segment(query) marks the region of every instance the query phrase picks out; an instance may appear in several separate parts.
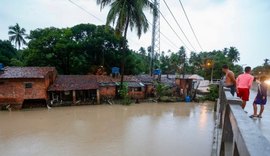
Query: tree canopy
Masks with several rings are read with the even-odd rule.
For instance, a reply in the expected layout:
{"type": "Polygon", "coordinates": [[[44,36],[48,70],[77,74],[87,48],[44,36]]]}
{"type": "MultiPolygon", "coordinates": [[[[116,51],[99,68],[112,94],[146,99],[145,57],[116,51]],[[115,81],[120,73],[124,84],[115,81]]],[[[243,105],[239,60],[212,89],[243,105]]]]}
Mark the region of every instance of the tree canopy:
{"type": "Polygon", "coordinates": [[[16,51],[17,51],[12,45],[10,41],[4,40],[5,41],[0,40],[0,63],[4,63],[3,64],[8,66],[11,65],[12,65],[12,59],[15,59],[16,57],[16,51]]]}
{"type": "Polygon", "coordinates": [[[15,45],[19,50],[21,47],[21,46],[26,44],[25,38],[26,36],[26,31],[25,29],[20,27],[18,23],[17,23],[13,26],[9,26],[9,32],[8,30],[9,39],[12,43],[13,41],[15,45]]]}
{"type": "MultiPolygon", "coordinates": [[[[96,69],[101,66],[105,67],[106,73],[111,74],[111,67],[121,67],[122,51],[122,44],[125,43],[125,47],[127,47],[125,54],[126,66],[125,74],[146,74],[150,73],[151,51],[151,46],[147,47],[142,47],[135,51],[128,48],[128,42],[122,37],[117,37],[113,28],[105,26],[98,26],[91,24],[81,24],[68,28],[57,28],[53,27],[45,28],[40,28],[30,31],[28,46],[22,50],[16,50],[13,46],[10,41],[0,41],[0,62],[10,66],[55,66],[60,74],[94,74],[96,69]]],[[[239,51],[234,47],[225,48],[222,50],[215,50],[207,52],[200,52],[198,53],[192,52],[188,56],[184,47],[180,47],[178,51],[173,51],[163,52],[160,54],[154,54],[154,69],[160,68],[163,74],[198,74],[210,80],[210,78],[212,67],[214,72],[213,79],[219,79],[223,75],[221,68],[223,64],[227,64],[237,75],[243,72],[242,66],[235,64],[239,61],[240,57],[239,51]],[[211,66],[207,65],[210,61],[211,66]]],[[[269,66],[269,62],[265,59],[263,69],[269,66]]],[[[258,71],[263,72],[260,67],[258,71]]]]}

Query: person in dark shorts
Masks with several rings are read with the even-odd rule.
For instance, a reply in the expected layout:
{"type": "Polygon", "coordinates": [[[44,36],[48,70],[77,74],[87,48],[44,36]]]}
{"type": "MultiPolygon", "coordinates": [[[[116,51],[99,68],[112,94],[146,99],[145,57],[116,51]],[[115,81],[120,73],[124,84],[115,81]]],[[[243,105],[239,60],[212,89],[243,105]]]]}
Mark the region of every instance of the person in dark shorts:
{"type": "Polygon", "coordinates": [[[266,104],[267,100],[267,84],[265,83],[266,79],[266,76],[262,76],[260,79],[260,82],[258,82],[258,90],[257,95],[253,103],[253,107],[254,111],[253,115],[250,116],[250,118],[259,117],[257,118],[262,118],[262,114],[264,110],[264,105],[266,104]],[[257,105],[260,105],[260,111],[258,115],[257,114],[257,105]]]}

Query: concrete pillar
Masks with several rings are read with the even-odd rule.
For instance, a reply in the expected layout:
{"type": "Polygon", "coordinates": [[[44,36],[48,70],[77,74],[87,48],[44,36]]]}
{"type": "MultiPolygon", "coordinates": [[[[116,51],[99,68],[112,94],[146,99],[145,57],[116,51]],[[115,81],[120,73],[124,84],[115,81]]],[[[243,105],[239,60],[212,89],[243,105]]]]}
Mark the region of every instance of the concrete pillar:
{"type": "Polygon", "coordinates": [[[96,92],[97,98],[97,104],[100,104],[100,93],[98,88],[96,92]]]}
{"type": "Polygon", "coordinates": [[[74,89],[72,92],[73,101],[73,105],[77,104],[76,103],[76,91],[74,89]]]}

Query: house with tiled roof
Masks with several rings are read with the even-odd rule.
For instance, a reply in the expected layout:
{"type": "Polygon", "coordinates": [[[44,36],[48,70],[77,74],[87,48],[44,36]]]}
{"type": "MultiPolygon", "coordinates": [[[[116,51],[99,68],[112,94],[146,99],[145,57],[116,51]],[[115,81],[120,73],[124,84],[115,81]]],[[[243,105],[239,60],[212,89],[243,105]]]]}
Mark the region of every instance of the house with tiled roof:
{"type": "MultiPolygon", "coordinates": [[[[129,91],[128,93],[132,99],[141,99],[145,98],[145,86],[136,76],[130,75],[125,75],[124,78],[123,82],[127,84],[129,91]]],[[[121,81],[121,78],[119,77],[115,78],[113,78],[112,81],[116,83],[117,90],[119,90],[121,81]]]]}
{"type": "Polygon", "coordinates": [[[111,76],[101,75],[96,75],[96,78],[99,85],[99,88],[100,98],[104,100],[105,99],[111,99],[116,97],[117,93],[117,86],[115,82],[114,82],[112,77],[111,76]]]}
{"type": "Polygon", "coordinates": [[[56,79],[52,85],[48,88],[48,92],[50,96],[51,104],[65,104],[69,105],[88,104],[98,104],[100,103],[99,99],[99,85],[98,83],[95,75],[58,75],[56,79]]]}
{"type": "Polygon", "coordinates": [[[152,76],[148,75],[140,75],[136,76],[136,77],[140,82],[144,84],[145,88],[145,97],[153,97],[154,95],[154,89],[155,91],[154,82],[154,78],[152,76]]]}
{"type": "Polygon", "coordinates": [[[47,88],[52,84],[56,77],[57,73],[56,69],[53,67],[6,67],[1,69],[0,74],[0,107],[11,107],[16,109],[20,109],[24,106],[29,105],[32,103],[37,103],[46,105],[48,99],[47,88]]]}

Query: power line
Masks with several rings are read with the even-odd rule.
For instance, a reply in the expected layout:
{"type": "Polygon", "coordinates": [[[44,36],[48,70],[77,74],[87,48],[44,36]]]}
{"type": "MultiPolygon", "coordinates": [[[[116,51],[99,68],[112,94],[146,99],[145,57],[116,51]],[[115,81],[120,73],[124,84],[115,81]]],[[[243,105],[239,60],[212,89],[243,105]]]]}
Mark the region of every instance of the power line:
{"type": "Polygon", "coordinates": [[[85,12],[89,15],[93,17],[99,21],[103,23],[103,20],[102,20],[98,17],[88,11],[82,7],[71,0],[68,0],[68,1],[79,8],[85,12]]]}
{"type": "MultiPolygon", "coordinates": [[[[167,38],[167,41],[172,45],[176,47],[174,48],[179,48],[173,41],[168,38],[165,34],[160,31],[160,33],[166,40],[167,38]]],[[[150,25],[152,25],[151,21],[150,23],[149,21],[150,20],[147,20],[150,25]]]]}
{"type": "Polygon", "coordinates": [[[194,30],[188,17],[183,5],[181,1],[182,0],[179,0],[180,3],[183,11],[185,15],[190,27],[192,31],[194,36],[195,36],[196,40],[202,51],[203,51],[203,49],[196,35],[194,30]]]}
{"type": "MultiPolygon", "coordinates": [[[[95,18],[101,22],[103,22],[103,20],[102,20],[91,13],[76,3],[71,0],[68,0],[68,1],[79,8],[85,12],[89,15],[95,18]]],[[[177,46],[176,45],[176,44],[171,41],[166,35],[161,32],[159,33],[166,39],[174,46],[177,48],[179,47],[177,46]]],[[[138,43],[134,42],[134,40],[130,39],[129,40],[133,41],[138,47],[138,43]]],[[[152,26],[151,22],[148,21],[150,25],[151,24],[152,26]]]]}
{"type": "Polygon", "coordinates": [[[172,12],[170,8],[166,2],[165,0],[162,1],[165,3],[165,4],[170,13],[174,19],[178,26],[181,31],[186,39],[189,43],[190,45],[193,49],[193,50],[197,51],[196,50],[190,41],[181,27],[179,23],[172,12]]]}
{"type": "MultiPolygon", "coordinates": [[[[70,2],[74,5],[86,12],[87,14],[97,19],[98,20],[103,23],[103,20],[102,20],[91,13],[89,12],[85,9],[71,0],[67,0],[70,2]]],[[[129,40],[133,41],[138,47],[140,45],[136,42],[134,42],[134,40],[130,38],[129,40]]]]}
{"type": "Polygon", "coordinates": [[[189,51],[191,51],[188,47],[183,41],[180,37],[172,27],[171,25],[165,17],[160,10],[157,10],[161,13],[160,14],[169,26],[171,29],[182,43],[189,51]]]}
{"type": "Polygon", "coordinates": [[[172,45],[176,47],[174,48],[178,48],[180,47],[176,46],[176,44],[171,41],[168,37],[161,32],[160,33],[166,40],[167,38],[167,41],[172,45]]]}

